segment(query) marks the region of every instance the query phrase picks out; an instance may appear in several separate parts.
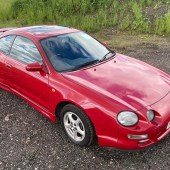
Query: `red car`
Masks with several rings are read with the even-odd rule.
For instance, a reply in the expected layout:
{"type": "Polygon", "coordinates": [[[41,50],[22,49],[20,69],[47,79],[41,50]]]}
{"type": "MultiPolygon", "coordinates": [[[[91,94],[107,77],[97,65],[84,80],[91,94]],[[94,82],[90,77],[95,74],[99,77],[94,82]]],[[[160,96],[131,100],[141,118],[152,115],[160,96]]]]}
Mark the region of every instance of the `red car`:
{"type": "Polygon", "coordinates": [[[138,60],[114,52],[104,45],[84,32],[70,28],[58,26],[35,26],[8,30],[0,36],[0,87],[21,97],[43,114],[55,123],[60,121],[67,135],[72,142],[78,145],[82,146],[91,145],[97,138],[99,145],[130,150],[143,148],[151,145],[165,137],[170,131],[170,75],[167,74],[156,68],[138,60]]]}

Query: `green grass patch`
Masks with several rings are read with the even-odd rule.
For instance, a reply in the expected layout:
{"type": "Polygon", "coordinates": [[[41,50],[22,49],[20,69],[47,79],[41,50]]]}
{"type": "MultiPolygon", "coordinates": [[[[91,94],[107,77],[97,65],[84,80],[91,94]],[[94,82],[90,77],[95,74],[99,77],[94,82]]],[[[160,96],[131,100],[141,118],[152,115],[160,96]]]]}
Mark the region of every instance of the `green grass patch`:
{"type": "Polygon", "coordinates": [[[119,0],[121,1],[115,0],[66,0],[68,1],[60,0],[0,0],[0,4],[4,4],[0,9],[0,25],[2,26],[7,25],[11,26],[20,25],[20,26],[41,24],[53,24],[69,26],[78,28],[90,32],[95,32],[100,30],[104,28],[111,27],[122,31],[127,30],[143,33],[170,34],[170,0],[119,0]]]}

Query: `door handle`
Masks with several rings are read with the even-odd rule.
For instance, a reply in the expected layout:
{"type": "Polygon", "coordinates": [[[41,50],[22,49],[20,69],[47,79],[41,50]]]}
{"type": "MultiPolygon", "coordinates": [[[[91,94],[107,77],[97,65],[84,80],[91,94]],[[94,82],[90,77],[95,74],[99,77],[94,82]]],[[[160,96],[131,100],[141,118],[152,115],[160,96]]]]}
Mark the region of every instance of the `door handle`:
{"type": "Polygon", "coordinates": [[[7,69],[8,68],[12,68],[12,65],[11,65],[7,63],[6,64],[7,69]]]}

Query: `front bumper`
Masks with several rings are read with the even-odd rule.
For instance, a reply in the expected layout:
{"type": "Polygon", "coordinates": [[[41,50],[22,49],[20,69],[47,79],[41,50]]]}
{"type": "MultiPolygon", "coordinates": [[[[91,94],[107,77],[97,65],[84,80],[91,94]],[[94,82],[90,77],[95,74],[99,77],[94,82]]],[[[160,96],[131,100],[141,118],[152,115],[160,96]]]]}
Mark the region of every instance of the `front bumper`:
{"type": "Polygon", "coordinates": [[[152,126],[146,131],[141,132],[137,133],[133,131],[124,131],[119,138],[117,142],[117,144],[118,148],[123,149],[129,150],[140,149],[147,147],[161,140],[170,133],[170,128],[167,129],[168,123],[169,122],[165,123],[161,126],[156,126],[158,127],[152,126]],[[140,135],[147,134],[148,138],[142,139],[130,139],[128,138],[128,134],[136,134],[140,135]]]}
{"type": "Polygon", "coordinates": [[[156,116],[154,121],[152,122],[147,123],[149,124],[138,125],[138,127],[134,127],[130,128],[120,127],[119,132],[119,137],[117,142],[118,148],[131,150],[136,149],[144,148],[149,146],[161,140],[170,133],[170,93],[168,93],[167,96],[158,102],[152,105],[147,108],[148,109],[154,110],[156,112],[156,116]],[[128,136],[129,134],[134,135],[147,135],[148,137],[144,139],[129,139],[128,136]]]}

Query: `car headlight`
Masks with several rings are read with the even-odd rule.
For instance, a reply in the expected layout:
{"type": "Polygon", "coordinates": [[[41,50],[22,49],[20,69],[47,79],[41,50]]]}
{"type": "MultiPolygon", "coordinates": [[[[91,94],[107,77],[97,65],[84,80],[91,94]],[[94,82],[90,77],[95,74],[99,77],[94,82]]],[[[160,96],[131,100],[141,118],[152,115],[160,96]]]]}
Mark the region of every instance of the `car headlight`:
{"type": "Polygon", "coordinates": [[[148,119],[150,122],[154,120],[155,116],[155,115],[154,111],[150,110],[149,111],[148,109],[147,114],[148,119]]]}
{"type": "Polygon", "coordinates": [[[122,111],[124,112],[120,112],[117,117],[118,122],[122,125],[125,126],[133,126],[138,123],[138,119],[139,120],[137,115],[136,114],[136,113],[129,111],[122,111]]]}

